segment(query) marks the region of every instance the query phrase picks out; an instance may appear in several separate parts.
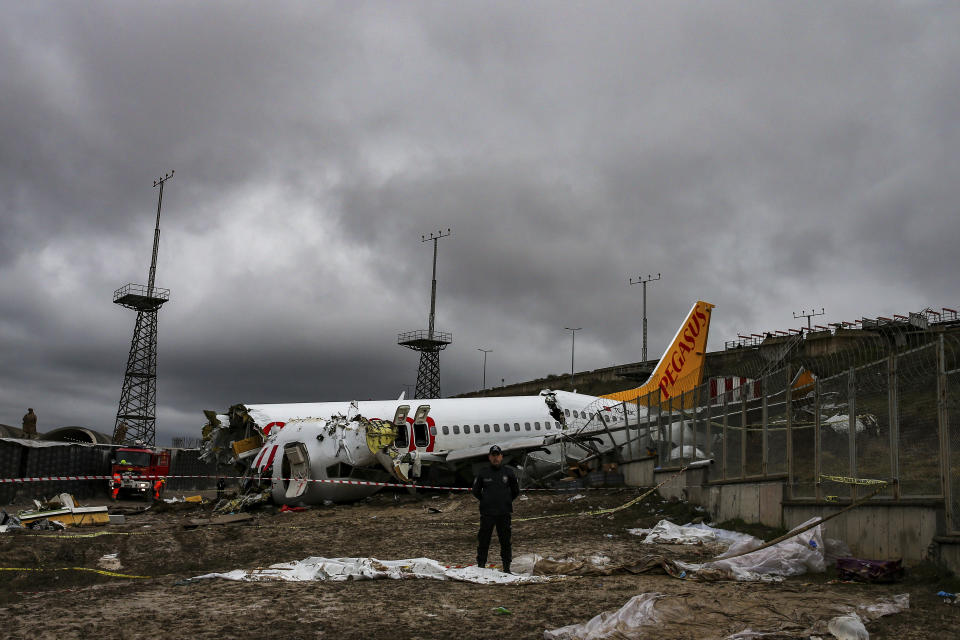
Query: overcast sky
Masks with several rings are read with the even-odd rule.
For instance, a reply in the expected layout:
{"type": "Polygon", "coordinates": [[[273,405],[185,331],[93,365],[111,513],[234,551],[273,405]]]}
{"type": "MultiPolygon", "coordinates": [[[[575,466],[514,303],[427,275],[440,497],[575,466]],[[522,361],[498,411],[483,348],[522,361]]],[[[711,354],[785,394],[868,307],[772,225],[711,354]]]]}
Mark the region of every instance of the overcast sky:
{"type": "Polygon", "coordinates": [[[514,382],[570,370],[570,326],[577,326],[576,369],[582,370],[638,361],[642,350],[641,289],[628,278],[663,273],[648,290],[650,354],[658,356],[695,300],[716,303],[710,349],[739,333],[798,327],[792,313],[823,307],[825,323],[957,304],[960,179],[960,4],[929,2],[270,2],[2,2],[0,9],[0,422],[17,426],[28,405],[38,410],[40,432],[71,423],[111,432],[136,314],[111,303],[114,288],[147,281],[157,194],[152,181],[176,169],[164,192],[157,284],[173,291],[159,318],[158,443],[199,434],[204,409],[225,409],[229,404],[394,397],[416,381],[417,355],[396,345],[397,332],[427,327],[432,247],[420,235],[451,227],[439,246],[437,328],[452,332],[454,343],[440,356],[444,396],[480,388],[483,347],[489,350],[486,380],[514,382]]]}

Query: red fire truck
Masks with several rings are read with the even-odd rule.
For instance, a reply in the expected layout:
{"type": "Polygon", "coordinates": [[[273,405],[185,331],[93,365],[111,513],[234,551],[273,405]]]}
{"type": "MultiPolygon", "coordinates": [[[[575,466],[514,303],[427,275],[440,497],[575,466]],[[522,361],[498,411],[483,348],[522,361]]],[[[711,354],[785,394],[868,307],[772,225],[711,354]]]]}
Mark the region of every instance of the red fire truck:
{"type": "Polygon", "coordinates": [[[170,451],[154,450],[144,446],[135,445],[122,447],[114,450],[114,457],[111,463],[111,473],[110,488],[112,497],[119,497],[119,494],[145,496],[148,500],[154,496],[154,484],[159,477],[165,477],[169,475],[170,462],[170,451]]]}

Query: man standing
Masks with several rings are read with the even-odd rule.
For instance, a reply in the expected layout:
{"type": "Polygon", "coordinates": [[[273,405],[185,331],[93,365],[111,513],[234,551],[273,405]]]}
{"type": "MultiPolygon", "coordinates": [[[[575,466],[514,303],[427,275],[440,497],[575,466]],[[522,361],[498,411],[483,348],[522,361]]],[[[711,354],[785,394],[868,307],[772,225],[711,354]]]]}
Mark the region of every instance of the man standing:
{"type": "Polygon", "coordinates": [[[28,412],[24,416],[22,422],[23,430],[27,439],[36,439],[37,435],[37,416],[34,412],[33,408],[28,408],[28,412]]]}
{"type": "Polygon", "coordinates": [[[478,536],[477,565],[483,568],[486,564],[493,528],[496,527],[504,573],[509,573],[512,558],[511,537],[511,524],[512,502],[520,493],[517,476],[513,469],[502,464],[503,456],[502,451],[498,445],[492,445],[488,455],[489,465],[478,473],[473,484],[472,493],[479,501],[481,520],[478,536]]]}

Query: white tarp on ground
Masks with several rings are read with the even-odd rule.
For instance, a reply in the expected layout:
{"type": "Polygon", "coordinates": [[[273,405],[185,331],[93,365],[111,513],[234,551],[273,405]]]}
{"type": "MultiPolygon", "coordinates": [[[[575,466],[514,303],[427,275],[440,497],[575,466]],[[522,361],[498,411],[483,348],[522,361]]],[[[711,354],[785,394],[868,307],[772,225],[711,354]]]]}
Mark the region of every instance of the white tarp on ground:
{"type": "MultiPolygon", "coordinates": [[[[587,622],[544,631],[544,640],[600,640],[631,637],[643,637],[646,631],[650,637],[717,637],[724,629],[757,615],[755,602],[742,608],[737,603],[691,602],[688,594],[668,595],[654,592],[636,595],[617,611],[602,613],[587,622]],[[697,616],[691,617],[691,607],[695,603],[697,616]]],[[[805,629],[794,627],[794,616],[770,617],[756,626],[768,625],[762,630],[747,629],[727,636],[727,640],[742,640],[772,635],[779,637],[786,635],[799,638],[832,631],[848,630],[853,620],[868,622],[909,608],[909,594],[900,594],[871,605],[819,604],[823,608],[818,614],[821,618],[805,629]]],[[[836,636],[847,640],[850,636],[836,636]]],[[[810,597],[799,593],[798,597],[810,597]]]]}
{"type": "MultiPolygon", "coordinates": [[[[763,542],[753,537],[734,544],[723,554],[716,559],[702,564],[696,564],[677,562],[676,564],[691,573],[715,578],[720,577],[730,578],[742,581],[775,581],[787,576],[799,575],[809,572],[818,573],[826,570],[825,551],[821,524],[798,534],[770,547],[728,559],[724,559],[761,546],[763,542]]],[[[814,518],[795,528],[800,530],[819,518],[814,518]]]]}
{"type": "Polygon", "coordinates": [[[474,566],[449,568],[432,559],[422,558],[382,561],[374,558],[333,558],[311,557],[301,561],[275,564],[266,569],[245,570],[240,569],[224,573],[214,573],[197,576],[191,580],[218,578],[239,581],[343,581],[350,580],[427,578],[441,580],[451,580],[484,584],[505,584],[538,583],[553,581],[562,578],[558,577],[507,574],[498,570],[474,566]]]}
{"type": "MultiPolygon", "coordinates": [[[[701,564],[686,563],[679,561],[674,562],[692,577],[696,576],[709,579],[733,579],[743,581],[778,581],[787,576],[798,575],[809,572],[825,572],[828,547],[849,551],[841,541],[824,540],[820,525],[791,537],[773,546],[728,560],[723,558],[736,555],[764,545],[763,541],[750,535],[716,528],[703,524],[679,526],[663,519],[652,529],[628,529],[631,534],[645,536],[642,543],[679,544],[689,544],[716,543],[729,548],[714,560],[701,564]]],[[[812,518],[795,529],[801,529],[816,520],[812,518]]]]}
{"type": "Polygon", "coordinates": [[[689,524],[681,526],[674,524],[667,520],[662,520],[651,529],[628,529],[629,534],[645,536],[642,542],[648,544],[700,544],[710,542],[719,543],[726,547],[731,545],[757,539],[747,534],[715,528],[705,524],[689,524]]]}
{"type": "Polygon", "coordinates": [[[658,617],[654,605],[658,599],[666,596],[655,592],[642,594],[633,597],[619,610],[612,612],[604,612],[585,623],[565,626],[557,629],[544,631],[544,640],[600,640],[608,638],[622,638],[638,634],[646,627],[658,624],[658,617]]]}

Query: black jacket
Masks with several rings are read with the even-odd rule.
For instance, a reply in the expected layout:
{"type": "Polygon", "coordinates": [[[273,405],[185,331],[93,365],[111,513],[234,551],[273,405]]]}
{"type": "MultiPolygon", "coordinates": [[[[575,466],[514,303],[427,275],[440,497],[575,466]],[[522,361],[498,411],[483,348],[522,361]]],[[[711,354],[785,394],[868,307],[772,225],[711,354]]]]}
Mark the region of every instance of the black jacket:
{"type": "Polygon", "coordinates": [[[518,480],[515,471],[507,465],[501,465],[498,469],[489,464],[477,474],[472,489],[472,494],[480,500],[479,508],[481,515],[498,516],[512,513],[512,502],[520,493],[518,480]]]}

